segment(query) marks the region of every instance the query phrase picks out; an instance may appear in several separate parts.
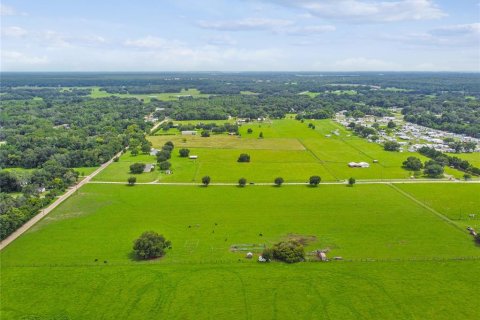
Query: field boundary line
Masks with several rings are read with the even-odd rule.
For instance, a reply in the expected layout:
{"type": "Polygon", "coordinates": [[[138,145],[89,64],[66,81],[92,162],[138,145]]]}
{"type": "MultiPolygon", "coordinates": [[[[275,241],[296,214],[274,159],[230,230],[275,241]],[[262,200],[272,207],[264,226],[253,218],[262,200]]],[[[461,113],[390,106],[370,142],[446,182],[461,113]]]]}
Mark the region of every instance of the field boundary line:
{"type": "Polygon", "coordinates": [[[318,157],[318,155],[314,153],[311,149],[307,147],[303,141],[301,139],[297,138],[297,139],[299,142],[305,149],[307,151],[315,158],[317,159],[322,166],[332,177],[338,181],[340,179],[331,171],[332,170],[325,165],[325,161],[318,157]]]}
{"type": "Polygon", "coordinates": [[[58,197],[55,201],[45,208],[44,208],[38,213],[6,238],[0,242],[0,251],[2,250],[12,242],[24,233],[50,213],[54,209],[76,192],[80,188],[84,185],[90,182],[90,180],[111,164],[116,157],[120,157],[123,151],[120,151],[111,159],[103,164],[93,172],[87,176],[75,185],[71,187],[62,195],[58,197]]]}
{"type": "Polygon", "coordinates": [[[436,210],[425,203],[422,202],[416,198],[412,195],[396,186],[392,183],[387,184],[399,193],[408,198],[422,207],[426,209],[444,221],[451,225],[464,234],[466,234],[464,230],[453,221],[448,218],[448,217],[436,210]]]}

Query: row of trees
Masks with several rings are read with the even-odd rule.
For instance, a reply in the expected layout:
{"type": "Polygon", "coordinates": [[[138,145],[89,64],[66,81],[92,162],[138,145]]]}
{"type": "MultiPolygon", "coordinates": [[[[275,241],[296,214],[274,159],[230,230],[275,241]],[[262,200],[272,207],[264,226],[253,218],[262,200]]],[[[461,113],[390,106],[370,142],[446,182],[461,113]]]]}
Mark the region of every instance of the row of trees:
{"type": "Polygon", "coordinates": [[[466,160],[461,159],[457,157],[448,155],[436,150],[433,148],[426,147],[422,147],[417,151],[421,154],[431,159],[435,163],[441,166],[449,166],[458,170],[464,171],[465,173],[474,175],[479,176],[480,174],[480,168],[475,167],[466,160]]]}

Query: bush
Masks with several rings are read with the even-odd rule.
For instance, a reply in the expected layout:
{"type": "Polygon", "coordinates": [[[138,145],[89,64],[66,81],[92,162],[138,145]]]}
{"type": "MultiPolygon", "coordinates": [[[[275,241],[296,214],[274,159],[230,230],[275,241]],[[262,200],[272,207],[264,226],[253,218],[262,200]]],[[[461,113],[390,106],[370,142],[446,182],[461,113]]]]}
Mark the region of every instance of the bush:
{"type": "Polygon", "coordinates": [[[180,157],[188,157],[189,155],[190,150],[185,148],[181,149],[180,148],[179,153],[180,157]]]}
{"type": "Polygon", "coordinates": [[[386,141],[384,145],[384,150],[389,151],[399,151],[400,149],[400,144],[398,142],[394,141],[386,141]]]}
{"type": "Polygon", "coordinates": [[[208,186],[210,184],[211,178],[208,176],[204,176],[202,179],[202,183],[204,186],[208,186]]]}
{"type": "Polygon", "coordinates": [[[131,165],[130,166],[130,172],[134,174],[138,174],[143,173],[144,170],[146,165],[143,163],[135,163],[131,165]]]}
{"type": "Polygon", "coordinates": [[[248,128],[247,131],[248,134],[254,133],[253,132],[252,128],[248,128]]]}
{"type": "Polygon", "coordinates": [[[423,168],[423,165],[420,159],[416,157],[410,156],[412,157],[408,157],[406,161],[403,162],[403,167],[408,170],[414,171],[418,171],[423,168]]]}
{"type": "Polygon", "coordinates": [[[160,163],[165,161],[171,158],[171,153],[169,151],[163,150],[158,152],[156,158],[157,156],[157,162],[160,163]]]}
{"type": "Polygon", "coordinates": [[[425,175],[431,178],[437,178],[442,177],[444,172],[444,168],[439,164],[434,162],[435,161],[428,161],[427,163],[426,161],[424,172],[425,175]]]}
{"type": "Polygon", "coordinates": [[[261,255],[263,259],[267,260],[267,262],[271,261],[273,258],[273,249],[269,248],[265,248],[262,253],[261,255]]]}
{"type": "Polygon", "coordinates": [[[352,177],[348,179],[348,185],[354,187],[352,186],[356,183],[356,179],[352,177]]]}
{"type": "Polygon", "coordinates": [[[275,177],[274,183],[276,186],[280,186],[284,183],[284,179],[281,177],[277,177],[276,179],[275,177]]]}
{"type": "Polygon", "coordinates": [[[168,141],[163,145],[166,146],[170,146],[172,150],[174,147],[174,145],[172,141],[168,141]]]}
{"type": "Polygon", "coordinates": [[[129,177],[127,181],[128,183],[128,185],[133,186],[136,182],[136,177],[132,177],[134,176],[130,177],[129,177]]]}
{"type": "Polygon", "coordinates": [[[205,130],[201,132],[201,137],[210,137],[210,131],[206,130],[205,130]]]}
{"type": "Polygon", "coordinates": [[[240,178],[238,182],[238,184],[240,187],[244,187],[246,185],[247,181],[245,178],[240,178]]]}
{"type": "Polygon", "coordinates": [[[304,260],[305,254],[303,246],[299,242],[291,240],[292,241],[283,241],[278,243],[274,245],[272,249],[274,258],[288,263],[292,263],[299,262],[304,260]]]}
{"type": "Polygon", "coordinates": [[[238,159],[237,162],[250,162],[250,155],[242,153],[242,155],[241,153],[238,159]]]}
{"type": "Polygon", "coordinates": [[[118,162],[119,161],[119,157],[118,156],[113,158],[113,162],[118,162]]]}
{"type": "Polygon", "coordinates": [[[168,161],[163,161],[165,162],[161,162],[159,165],[160,170],[166,170],[170,169],[171,165],[172,164],[168,161]]]}
{"type": "Polygon", "coordinates": [[[309,184],[312,186],[317,186],[321,181],[321,177],[319,176],[311,176],[309,180],[309,184]]]}
{"type": "Polygon", "coordinates": [[[154,258],[161,257],[165,254],[165,249],[171,247],[171,242],[165,239],[164,236],[152,231],[144,232],[134,243],[133,249],[135,254],[137,258],[142,259],[150,259],[154,258]]]}

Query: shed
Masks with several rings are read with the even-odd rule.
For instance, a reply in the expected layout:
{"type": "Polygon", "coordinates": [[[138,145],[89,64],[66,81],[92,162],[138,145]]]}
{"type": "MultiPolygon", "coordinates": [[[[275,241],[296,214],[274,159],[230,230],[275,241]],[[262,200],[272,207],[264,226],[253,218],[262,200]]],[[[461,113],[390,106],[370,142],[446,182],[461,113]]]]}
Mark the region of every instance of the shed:
{"type": "Polygon", "coordinates": [[[196,159],[199,157],[196,155],[191,155],[190,154],[189,159],[196,159]]]}
{"type": "Polygon", "coordinates": [[[155,165],[156,164],[146,164],[143,172],[146,173],[150,172],[154,169],[155,165]]]}
{"type": "Polygon", "coordinates": [[[192,131],[188,130],[186,131],[182,131],[181,134],[184,135],[196,135],[197,133],[196,131],[192,131]]]}
{"type": "Polygon", "coordinates": [[[246,258],[251,259],[253,257],[253,253],[252,252],[248,252],[246,255],[246,258]]]}

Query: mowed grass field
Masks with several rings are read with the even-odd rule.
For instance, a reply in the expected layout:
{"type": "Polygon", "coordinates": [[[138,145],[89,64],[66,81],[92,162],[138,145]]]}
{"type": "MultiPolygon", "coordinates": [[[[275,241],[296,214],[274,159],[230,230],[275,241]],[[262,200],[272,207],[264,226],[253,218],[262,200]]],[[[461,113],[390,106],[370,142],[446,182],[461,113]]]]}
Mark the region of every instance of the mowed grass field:
{"type": "Polygon", "coordinates": [[[440,212],[456,223],[464,228],[470,226],[477,230],[480,230],[480,202],[479,198],[480,192],[480,184],[440,185],[429,184],[429,186],[412,184],[398,185],[403,190],[413,196],[421,202],[440,212]]]}
{"type": "MultiPolygon", "coordinates": [[[[159,319],[204,319],[208,318],[249,319],[428,319],[475,319],[476,289],[480,283],[480,259],[480,249],[467,233],[447,223],[388,185],[358,185],[352,188],[339,185],[314,188],[303,186],[286,186],[279,188],[265,186],[219,187],[139,185],[135,186],[88,184],[37,225],[1,252],[2,290],[1,319],[159,319]],[[342,256],[345,260],[326,263],[310,262],[288,265],[277,262],[262,264],[244,258],[245,252],[231,252],[231,246],[268,245],[293,235],[312,239],[306,250],[330,248],[329,257],[342,256]],[[145,262],[133,261],[131,254],[132,241],[144,230],[156,230],[172,241],[172,248],[164,258],[145,262]]],[[[466,185],[457,192],[471,194],[476,190],[474,185],[466,185]]],[[[449,185],[438,185],[439,190],[449,191],[449,185]]]]}
{"type": "MultiPolygon", "coordinates": [[[[137,181],[142,182],[162,181],[167,182],[199,182],[203,176],[209,175],[213,182],[225,182],[234,183],[243,177],[252,182],[271,182],[280,175],[287,182],[306,182],[311,175],[320,175],[323,181],[342,181],[351,177],[358,179],[408,179],[412,173],[402,168],[402,163],[410,156],[415,156],[424,160],[428,159],[416,153],[387,152],[379,145],[353,135],[347,130],[331,120],[322,120],[301,122],[288,118],[264,123],[254,122],[240,126],[240,136],[215,135],[205,138],[198,136],[185,136],[172,129],[177,135],[156,135],[149,138],[155,148],[160,148],[166,141],[172,141],[175,146],[171,161],[173,174],[167,176],[157,171],[153,173],[137,175],[137,181]],[[199,156],[197,160],[191,160],[179,157],[178,152],[180,148],[189,148],[192,154],[199,156]],[[370,162],[370,168],[349,168],[347,164],[351,162],[370,162]],[[237,163],[240,153],[248,153],[251,157],[251,163],[237,163]],[[316,126],[314,130],[307,127],[310,122],[316,126]],[[265,138],[259,140],[260,131],[265,138]],[[252,129],[252,133],[248,134],[248,129],[252,129]]],[[[121,157],[121,162],[112,165],[94,179],[98,181],[126,181],[129,176],[129,164],[136,162],[156,163],[155,156],[142,156],[132,157],[128,154],[121,157]]],[[[446,173],[461,179],[463,173],[446,167],[446,173]]]]}

